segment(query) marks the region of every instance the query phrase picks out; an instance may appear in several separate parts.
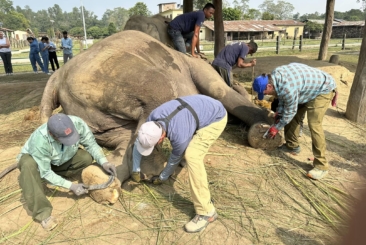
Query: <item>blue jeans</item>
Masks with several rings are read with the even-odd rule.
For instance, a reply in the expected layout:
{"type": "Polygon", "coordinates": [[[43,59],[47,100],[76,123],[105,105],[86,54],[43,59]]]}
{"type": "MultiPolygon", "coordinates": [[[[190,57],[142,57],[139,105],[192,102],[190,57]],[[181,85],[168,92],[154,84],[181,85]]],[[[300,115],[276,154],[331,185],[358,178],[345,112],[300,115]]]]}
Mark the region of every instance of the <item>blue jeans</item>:
{"type": "Polygon", "coordinates": [[[45,73],[49,73],[48,64],[49,66],[49,55],[47,50],[47,54],[42,54],[42,58],[44,67],[44,71],[45,73]]]}
{"type": "Polygon", "coordinates": [[[37,68],[36,64],[37,62],[40,67],[41,67],[42,71],[44,71],[44,67],[42,63],[41,59],[39,55],[39,53],[30,53],[29,56],[30,61],[34,72],[37,72],[37,68]]]}
{"type": "Polygon", "coordinates": [[[179,51],[179,52],[186,53],[186,43],[190,45],[191,45],[192,40],[194,33],[193,31],[189,33],[185,34],[183,34],[179,31],[172,29],[168,28],[168,33],[170,37],[171,37],[175,47],[175,49],[179,51]],[[186,38],[186,42],[185,40],[186,38]]]}

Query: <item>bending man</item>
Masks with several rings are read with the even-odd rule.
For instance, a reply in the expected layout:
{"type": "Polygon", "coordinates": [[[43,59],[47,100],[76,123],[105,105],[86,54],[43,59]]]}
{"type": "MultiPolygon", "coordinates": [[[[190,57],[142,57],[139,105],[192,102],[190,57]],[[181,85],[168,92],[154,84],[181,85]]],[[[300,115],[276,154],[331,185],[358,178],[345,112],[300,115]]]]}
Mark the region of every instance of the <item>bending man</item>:
{"type": "Polygon", "coordinates": [[[205,228],[209,223],[215,221],[217,217],[216,211],[211,201],[210,192],[208,188],[207,174],[205,169],[203,160],[210,147],[220,135],[226,126],[227,118],[227,113],[223,105],[218,101],[212,98],[202,95],[194,95],[179,98],[165,103],[152,111],[146,122],[141,127],[138,132],[138,136],[134,145],[133,154],[133,172],[132,176],[135,181],[140,182],[140,164],[142,156],[150,155],[153,150],[155,145],[162,143],[165,137],[169,139],[173,148],[166,167],[159,176],[155,176],[152,180],[154,184],[160,184],[169,178],[181,160],[184,154],[187,162],[191,194],[195,210],[197,215],[189,222],[185,226],[186,232],[198,232],[205,228]]]}
{"type": "Polygon", "coordinates": [[[312,140],[312,149],[314,156],[313,164],[314,168],[308,172],[307,176],[313,179],[317,180],[326,176],[328,172],[329,166],[325,156],[326,146],[325,137],[322,126],[323,117],[330,103],[335,96],[336,92],[336,84],[333,78],[328,74],[318,69],[310,67],[306,65],[297,63],[291,63],[291,64],[278,67],[272,73],[272,75],[257,77],[253,84],[253,88],[258,94],[258,99],[262,101],[264,94],[278,96],[279,103],[275,120],[276,124],[269,129],[269,137],[273,138],[284,127],[286,145],[281,148],[288,152],[295,154],[300,153],[301,149],[298,142],[301,119],[306,112],[312,140]]]}

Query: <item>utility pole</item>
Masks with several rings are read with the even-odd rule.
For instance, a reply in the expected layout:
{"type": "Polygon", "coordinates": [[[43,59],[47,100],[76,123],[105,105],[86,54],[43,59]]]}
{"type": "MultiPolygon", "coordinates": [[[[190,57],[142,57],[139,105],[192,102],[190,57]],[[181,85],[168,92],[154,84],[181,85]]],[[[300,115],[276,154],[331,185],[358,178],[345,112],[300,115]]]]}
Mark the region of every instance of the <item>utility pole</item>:
{"type": "Polygon", "coordinates": [[[83,21],[84,34],[85,42],[85,48],[88,48],[87,43],[87,37],[85,23],[84,12],[83,8],[84,9],[83,3],[82,0],[80,0],[81,4],[82,15],[83,21]]]}

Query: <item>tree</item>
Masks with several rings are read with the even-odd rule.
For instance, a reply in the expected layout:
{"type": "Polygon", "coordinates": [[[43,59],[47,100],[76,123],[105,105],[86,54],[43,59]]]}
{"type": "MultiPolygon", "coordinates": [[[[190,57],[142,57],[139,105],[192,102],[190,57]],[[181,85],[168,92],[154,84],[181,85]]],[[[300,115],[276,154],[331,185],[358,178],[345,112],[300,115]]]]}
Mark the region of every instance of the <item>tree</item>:
{"type": "Polygon", "coordinates": [[[329,40],[331,36],[332,32],[332,27],[334,16],[334,12],[335,0],[327,0],[326,9],[326,17],[323,31],[318,58],[320,60],[325,60],[327,56],[327,52],[329,40]]]}
{"type": "Polygon", "coordinates": [[[0,0],[0,13],[6,14],[9,13],[14,10],[13,3],[12,1],[8,0],[0,0]]]}
{"type": "Polygon", "coordinates": [[[134,7],[133,7],[128,10],[129,14],[129,16],[139,15],[144,16],[150,16],[151,14],[151,13],[148,9],[146,4],[142,2],[137,2],[134,7]]]}
{"type": "Polygon", "coordinates": [[[102,36],[102,31],[98,26],[94,26],[87,29],[87,34],[88,36],[92,36],[94,38],[100,38],[98,37],[102,36]]]}
{"type": "Polygon", "coordinates": [[[263,12],[261,18],[263,20],[274,20],[275,16],[274,18],[274,15],[269,12],[263,12]]]}
{"type": "Polygon", "coordinates": [[[298,11],[297,13],[293,15],[293,19],[295,20],[299,20],[300,14],[298,11]]]}
{"type": "Polygon", "coordinates": [[[84,34],[83,28],[81,27],[75,27],[69,30],[70,35],[75,36],[83,36],[84,34]]]}
{"type": "Polygon", "coordinates": [[[274,0],[265,0],[259,7],[263,12],[267,12],[273,14],[275,19],[281,19],[279,20],[287,19],[291,19],[293,15],[294,7],[291,3],[280,0],[277,1],[277,5],[275,2],[274,4],[274,0]]]}
{"type": "Polygon", "coordinates": [[[117,32],[116,25],[115,27],[114,23],[109,23],[108,30],[108,34],[111,35],[112,35],[117,32]]]}
{"type": "Polygon", "coordinates": [[[213,2],[212,1],[202,0],[194,0],[193,3],[195,8],[201,10],[203,9],[205,5],[209,2],[213,2]]]}
{"type": "Polygon", "coordinates": [[[124,27],[129,18],[129,13],[126,9],[118,7],[119,8],[115,8],[112,10],[106,10],[106,11],[103,15],[101,23],[106,27],[111,23],[115,23],[114,24],[117,30],[123,30],[124,27]]]}
{"type": "Polygon", "coordinates": [[[247,14],[249,7],[249,0],[234,0],[233,3],[234,9],[239,9],[242,13],[243,15],[241,17],[243,18],[244,13],[245,14],[247,14]]]}
{"type": "Polygon", "coordinates": [[[262,14],[261,13],[259,10],[255,9],[248,9],[248,13],[243,15],[243,19],[248,20],[256,20],[261,19],[262,14]]]}
{"type": "Polygon", "coordinates": [[[3,23],[6,28],[14,30],[25,30],[30,27],[29,21],[27,20],[23,14],[14,11],[10,11],[9,13],[4,16],[3,23]]]}
{"type": "Polygon", "coordinates": [[[214,53],[215,57],[221,50],[221,49],[225,47],[225,43],[223,19],[222,4],[222,0],[214,0],[215,9],[214,18],[215,41],[214,49],[214,53]]]}
{"type": "MultiPolygon", "coordinates": [[[[350,93],[348,100],[346,112],[346,117],[350,120],[359,123],[366,123],[366,95],[365,97],[366,89],[366,37],[366,27],[364,30],[361,48],[357,67],[350,93]]],[[[366,24],[366,19],[365,22],[366,24]]]]}
{"type": "Polygon", "coordinates": [[[241,16],[242,16],[242,12],[238,9],[230,8],[223,8],[222,10],[223,16],[223,20],[227,21],[236,20],[240,20],[241,16]]]}
{"type": "Polygon", "coordinates": [[[324,26],[324,25],[309,21],[308,21],[305,26],[304,29],[310,31],[317,32],[321,32],[323,30],[324,26]]]}
{"type": "Polygon", "coordinates": [[[194,6],[193,2],[195,1],[191,0],[183,0],[183,13],[185,13],[192,12],[193,10],[193,4],[194,6]]]}

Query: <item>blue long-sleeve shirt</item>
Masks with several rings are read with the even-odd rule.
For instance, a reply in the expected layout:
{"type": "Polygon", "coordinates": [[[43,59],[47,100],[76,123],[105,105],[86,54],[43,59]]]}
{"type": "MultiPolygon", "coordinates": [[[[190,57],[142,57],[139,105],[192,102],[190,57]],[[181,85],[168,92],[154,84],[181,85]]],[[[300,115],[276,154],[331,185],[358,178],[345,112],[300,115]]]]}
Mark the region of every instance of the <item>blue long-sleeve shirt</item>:
{"type": "Polygon", "coordinates": [[[72,54],[72,49],[73,45],[72,40],[68,37],[69,38],[64,39],[66,38],[62,38],[61,41],[61,45],[63,48],[63,53],[66,54],[72,54]]]}
{"type": "Polygon", "coordinates": [[[45,44],[47,43],[39,42],[39,50],[41,54],[42,58],[43,56],[47,56],[49,55],[48,53],[48,49],[43,50],[45,51],[42,50],[49,45],[45,44]]]}
{"type": "MultiPolygon", "coordinates": [[[[152,111],[147,120],[148,121],[158,121],[162,126],[173,148],[166,167],[160,175],[160,179],[165,180],[173,173],[177,165],[181,160],[185,151],[189,144],[193,136],[197,130],[207,126],[224,118],[227,112],[221,102],[210,97],[202,95],[193,95],[189,96],[181,97],[181,99],[191,106],[198,116],[199,122],[199,128],[197,129],[195,119],[191,112],[186,108],[180,111],[170,120],[169,127],[167,128],[164,122],[159,120],[160,119],[165,118],[173,112],[177,107],[181,105],[177,100],[168,101],[152,111]]],[[[133,155],[133,172],[139,172],[140,170],[141,155],[134,146],[133,155]]]]}
{"type": "Polygon", "coordinates": [[[30,54],[34,54],[39,53],[40,49],[39,51],[39,47],[38,42],[35,38],[31,44],[30,42],[30,54]]]}
{"type": "Polygon", "coordinates": [[[63,187],[69,189],[71,185],[71,182],[58,175],[52,171],[51,165],[59,166],[70,160],[77,152],[79,144],[84,146],[85,150],[90,153],[97,163],[101,165],[107,162],[107,160],[102,150],[96,142],[94,136],[85,122],[81,118],[74,116],[69,116],[74,124],[76,129],[80,136],[80,140],[75,144],[70,146],[66,146],[55,140],[48,132],[47,123],[43,124],[33,132],[23,147],[20,154],[16,157],[18,162],[23,154],[30,154],[37,163],[41,178],[45,179],[54,185],[63,187]]]}
{"type": "Polygon", "coordinates": [[[321,94],[328,94],[336,88],[336,84],[333,78],[327,73],[315,68],[299,63],[291,63],[288,65],[284,65],[277,68],[272,72],[273,84],[279,100],[277,112],[283,115],[278,124],[275,125],[278,130],[280,130],[291,121],[296,114],[297,110],[299,104],[304,104],[312,100],[321,94]]]}

